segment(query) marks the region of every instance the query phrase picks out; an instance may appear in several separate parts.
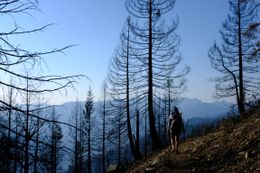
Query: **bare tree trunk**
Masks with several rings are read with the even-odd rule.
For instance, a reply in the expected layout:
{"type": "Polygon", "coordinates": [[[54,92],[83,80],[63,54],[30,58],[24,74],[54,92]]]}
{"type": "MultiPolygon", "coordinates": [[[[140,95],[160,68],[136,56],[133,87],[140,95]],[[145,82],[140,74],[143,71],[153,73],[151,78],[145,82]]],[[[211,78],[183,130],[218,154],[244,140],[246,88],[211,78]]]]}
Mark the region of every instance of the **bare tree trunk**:
{"type": "Polygon", "coordinates": [[[16,133],[15,138],[15,153],[14,168],[14,172],[16,173],[17,172],[17,168],[18,154],[18,115],[16,115],[15,121],[16,125],[15,130],[16,133]]]}
{"type": "Polygon", "coordinates": [[[236,1],[238,2],[238,39],[239,59],[239,97],[239,103],[238,105],[239,111],[241,114],[245,112],[245,101],[244,94],[243,73],[243,61],[242,46],[242,42],[241,35],[242,37],[241,28],[241,17],[240,4],[240,0],[236,1]]]}
{"type": "MultiPolygon", "coordinates": [[[[77,173],[77,162],[78,158],[77,153],[77,144],[78,146],[77,141],[77,129],[76,127],[75,130],[75,139],[74,143],[75,141],[74,146],[75,144],[74,149],[74,173],[77,173]]],[[[75,126],[77,127],[77,116],[76,119],[76,125],[75,126]]]]}
{"type": "MultiPolygon", "coordinates": [[[[57,169],[57,133],[56,129],[57,130],[55,126],[55,124],[56,123],[52,122],[52,128],[51,143],[51,173],[56,173],[57,169]]],[[[53,111],[52,119],[54,122],[55,118],[54,109],[53,111]]]]}
{"type": "Polygon", "coordinates": [[[38,117],[37,121],[37,125],[36,129],[37,127],[36,140],[35,152],[34,161],[34,173],[35,173],[39,172],[37,171],[38,157],[38,153],[39,139],[39,130],[40,126],[39,128],[39,123],[40,121],[38,117]]]}
{"type": "Polygon", "coordinates": [[[79,162],[78,169],[79,173],[81,173],[83,170],[83,154],[84,150],[83,143],[83,131],[82,133],[83,129],[82,120],[83,122],[82,117],[83,116],[79,115],[80,121],[80,125],[78,126],[80,126],[79,130],[80,130],[79,134],[80,136],[78,150],[79,150],[78,157],[79,161],[76,162],[79,162]]]}
{"type": "Polygon", "coordinates": [[[169,110],[167,112],[167,99],[165,95],[165,101],[164,108],[165,106],[164,111],[165,115],[164,120],[164,125],[165,131],[164,129],[165,137],[165,146],[167,144],[167,140],[169,136],[168,132],[167,121],[169,110]]]}
{"type": "Polygon", "coordinates": [[[28,79],[27,81],[27,85],[26,100],[26,117],[25,124],[26,122],[25,133],[25,158],[24,173],[28,173],[29,171],[29,142],[30,138],[29,129],[29,106],[30,102],[29,95],[29,88],[28,79]]]}
{"type": "Polygon", "coordinates": [[[130,37],[129,39],[130,27],[130,21],[128,20],[127,40],[126,55],[126,104],[127,122],[127,128],[129,141],[130,147],[132,154],[136,160],[141,158],[141,155],[139,151],[135,146],[135,144],[133,138],[131,123],[130,110],[130,100],[129,81],[129,47],[130,49],[129,45],[130,37]]]}
{"type": "Polygon", "coordinates": [[[11,145],[11,130],[12,126],[11,128],[12,124],[11,125],[12,121],[11,123],[12,119],[11,121],[12,111],[12,107],[11,109],[12,105],[13,89],[14,88],[10,88],[9,99],[9,103],[10,107],[8,113],[8,144],[7,146],[8,152],[7,165],[6,165],[8,172],[10,169],[10,161],[11,153],[10,154],[11,147],[10,149],[11,145]]]}
{"type": "Polygon", "coordinates": [[[152,141],[152,148],[154,149],[158,149],[161,145],[161,143],[156,130],[155,124],[155,120],[153,106],[153,71],[152,52],[152,30],[152,0],[149,0],[149,42],[148,63],[148,108],[149,120],[149,124],[152,141]]]}
{"type": "Polygon", "coordinates": [[[103,104],[103,125],[102,134],[103,132],[102,141],[102,169],[104,173],[106,169],[105,154],[106,149],[105,146],[105,135],[106,131],[105,127],[106,123],[106,88],[105,88],[106,86],[104,85],[104,88],[103,93],[104,91],[103,95],[104,93],[103,104]]]}
{"type": "Polygon", "coordinates": [[[90,123],[89,121],[88,132],[88,173],[92,173],[91,164],[92,166],[91,161],[91,139],[90,134],[91,136],[91,129],[90,131],[91,125],[90,127],[90,123]]]}
{"type": "Polygon", "coordinates": [[[93,109],[93,100],[94,96],[93,96],[91,88],[89,88],[87,96],[87,99],[85,103],[85,109],[84,107],[83,113],[85,120],[86,126],[84,126],[84,129],[86,129],[87,137],[86,141],[87,149],[87,167],[88,173],[92,173],[92,167],[91,150],[91,139],[92,117],[91,117],[94,110],[93,109]]]}
{"type": "Polygon", "coordinates": [[[118,165],[121,165],[121,107],[120,109],[118,119],[118,165]]]}
{"type": "Polygon", "coordinates": [[[52,123],[52,128],[51,143],[51,173],[54,173],[54,159],[55,155],[54,150],[54,136],[53,138],[54,134],[53,125],[52,123]]]}
{"type": "Polygon", "coordinates": [[[137,155],[139,155],[139,153],[141,158],[140,148],[140,124],[139,126],[140,122],[139,124],[140,119],[139,121],[140,117],[139,112],[137,109],[136,116],[136,136],[135,149],[137,153],[137,155]]]}

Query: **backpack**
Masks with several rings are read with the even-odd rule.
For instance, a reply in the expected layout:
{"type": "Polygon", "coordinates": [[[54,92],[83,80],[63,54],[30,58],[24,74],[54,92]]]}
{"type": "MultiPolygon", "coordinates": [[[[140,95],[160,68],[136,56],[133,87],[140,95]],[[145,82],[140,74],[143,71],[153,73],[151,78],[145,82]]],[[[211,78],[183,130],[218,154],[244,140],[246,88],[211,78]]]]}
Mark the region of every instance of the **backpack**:
{"type": "Polygon", "coordinates": [[[182,119],[181,114],[174,114],[170,127],[173,131],[177,133],[181,133],[182,130],[184,130],[184,127],[182,119]]]}

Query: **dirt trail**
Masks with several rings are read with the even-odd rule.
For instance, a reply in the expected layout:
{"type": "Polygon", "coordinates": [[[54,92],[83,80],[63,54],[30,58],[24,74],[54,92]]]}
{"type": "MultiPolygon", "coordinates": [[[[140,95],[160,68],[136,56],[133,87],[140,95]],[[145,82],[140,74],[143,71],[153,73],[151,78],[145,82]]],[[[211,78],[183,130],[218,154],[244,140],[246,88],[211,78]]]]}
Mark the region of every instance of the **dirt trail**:
{"type": "Polygon", "coordinates": [[[170,146],[160,151],[153,153],[132,165],[126,172],[129,173],[179,173],[202,172],[222,172],[220,173],[233,172],[235,173],[240,172],[260,172],[260,107],[248,113],[248,117],[241,120],[236,119],[232,121],[228,121],[221,123],[220,127],[216,131],[209,134],[182,142],[180,146],[180,154],[170,152],[170,146]]]}

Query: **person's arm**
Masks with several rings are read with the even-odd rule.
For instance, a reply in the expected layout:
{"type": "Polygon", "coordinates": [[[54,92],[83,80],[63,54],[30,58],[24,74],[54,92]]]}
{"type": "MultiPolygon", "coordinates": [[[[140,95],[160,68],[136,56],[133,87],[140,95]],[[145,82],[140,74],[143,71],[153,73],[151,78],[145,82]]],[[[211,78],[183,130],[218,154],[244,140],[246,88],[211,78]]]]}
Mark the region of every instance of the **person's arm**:
{"type": "Polygon", "coordinates": [[[168,122],[168,129],[170,129],[172,122],[173,119],[170,118],[168,122]]]}

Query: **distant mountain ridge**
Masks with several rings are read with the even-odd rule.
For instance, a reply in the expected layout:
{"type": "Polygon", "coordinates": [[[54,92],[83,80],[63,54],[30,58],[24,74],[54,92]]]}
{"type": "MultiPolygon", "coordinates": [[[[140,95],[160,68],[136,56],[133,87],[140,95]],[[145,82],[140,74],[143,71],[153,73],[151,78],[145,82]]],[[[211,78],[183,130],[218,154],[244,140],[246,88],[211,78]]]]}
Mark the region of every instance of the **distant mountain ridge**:
{"type": "MultiPolygon", "coordinates": [[[[183,98],[179,105],[178,106],[182,115],[185,120],[193,118],[207,118],[211,119],[211,118],[215,119],[217,117],[226,113],[230,110],[231,104],[225,101],[217,101],[209,103],[208,102],[204,102],[198,99],[194,98],[183,98]]],[[[60,105],[57,105],[56,109],[56,113],[61,116],[60,117],[61,122],[62,121],[69,122],[74,108],[75,108],[76,102],[67,102],[60,105]]],[[[94,109],[99,107],[97,106],[103,103],[101,102],[94,102],[94,109]]],[[[79,101],[79,106],[83,108],[84,104],[84,101],[79,101]]]]}
{"type": "Polygon", "coordinates": [[[182,102],[180,103],[179,107],[181,112],[184,119],[197,118],[215,118],[218,116],[225,114],[229,111],[232,104],[225,101],[218,101],[207,103],[209,102],[204,102],[198,99],[194,98],[184,98],[182,102]]]}

